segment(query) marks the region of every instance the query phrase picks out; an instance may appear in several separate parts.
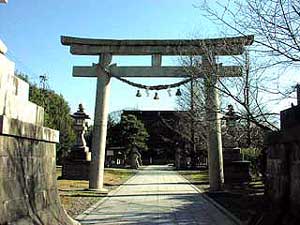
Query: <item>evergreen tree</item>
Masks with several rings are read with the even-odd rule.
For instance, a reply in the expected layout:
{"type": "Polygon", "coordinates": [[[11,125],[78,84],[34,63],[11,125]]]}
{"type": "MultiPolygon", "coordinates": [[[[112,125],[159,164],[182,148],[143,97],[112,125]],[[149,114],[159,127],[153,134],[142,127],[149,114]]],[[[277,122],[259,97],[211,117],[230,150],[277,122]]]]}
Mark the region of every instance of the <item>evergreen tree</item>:
{"type": "Polygon", "coordinates": [[[37,85],[33,84],[28,81],[28,76],[18,73],[15,75],[29,83],[30,87],[29,94],[29,100],[34,103],[44,108],[44,126],[61,131],[60,132],[60,142],[57,146],[56,151],[57,149],[57,163],[60,164],[65,156],[66,156],[71,148],[72,144],[74,143],[75,137],[72,126],[72,119],[70,115],[70,108],[67,102],[62,95],[57,94],[52,90],[39,88],[37,85]]]}
{"type": "Polygon", "coordinates": [[[123,143],[122,143],[124,147],[129,150],[133,148],[134,146],[143,151],[149,150],[148,149],[147,142],[149,135],[142,122],[135,117],[137,116],[132,115],[128,114],[130,115],[123,115],[120,122],[121,138],[123,143]]]}
{"type": "Polygon", "coordinates": [[[44,125],[50,128],[55,129],[60,131],[60,142],[57,147],[57,162],[60,163],[67,154],[75,140],[75,137],[72,126],[72,119],[70,115],[70,109],[67,102],[62,95],[57,95],[54,91],[45,89],[40,89],[35,85],[31,85],[30,87],[29,100],[43,107],[45,111],[44,121],[44,125]]]}

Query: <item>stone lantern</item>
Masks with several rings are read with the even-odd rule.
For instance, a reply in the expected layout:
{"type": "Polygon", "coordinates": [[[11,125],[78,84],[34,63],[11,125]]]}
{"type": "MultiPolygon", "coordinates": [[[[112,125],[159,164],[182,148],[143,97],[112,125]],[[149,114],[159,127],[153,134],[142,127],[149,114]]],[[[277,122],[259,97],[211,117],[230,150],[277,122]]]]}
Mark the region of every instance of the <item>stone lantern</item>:
{"type": "Polygon", "coordinates": [[[78,111],[71,115],[73,119],[73,128],[76,135],[76,141],[74,145],[71,149],[71,151],[69,155],[63,164],[62,175],[63,179],[83,179],[85,180],[89,178],[89,169],[91,158],[91,153],[86,145],[86,141],[85,140],[84,135],[87,129],[86,120],[91,118],[84,112],[83,104],[79,104],[78,111]]]}
{"type": "Polygon", "coordinates": [[[236,114],[232,105],[228,105],[227,111],[225,114],[224,118],[226,122],[226,129],[224,134],[222,135],[223,153],[224,173],[225,183],[243,183],[251,181],[250,168],[250,162],[243,160],[242,154],[237,141],[237,133],[236,131],[237,127],[236,123],[239,117],[236,114]]]}
{"type": "Polygon", "coordinates": [[[78,111],[74,113],[74,114],[70,116],[74,119],[73,128],[76,134],[76,142],[72,150],[78,151],[82,151],[86,152],[85,150],[87,149],[86,142],[84,137],[85,131],[86,133],[87,128],[85,120],[90,118],[84,111],[82,104],[79,104],[79,106],[78,111]]]}
{"type": "Polygon", "coordinates": [[[225,114],[224,118],[226,122],[226,131],[224,135],[223,142],[223,146],[226,148],[231,148],[238,147],[238,144],[236,140],[236,121],[238,120],[238,116],[236,114],[232,105],[228,105],[227,111],[225,114]]]}

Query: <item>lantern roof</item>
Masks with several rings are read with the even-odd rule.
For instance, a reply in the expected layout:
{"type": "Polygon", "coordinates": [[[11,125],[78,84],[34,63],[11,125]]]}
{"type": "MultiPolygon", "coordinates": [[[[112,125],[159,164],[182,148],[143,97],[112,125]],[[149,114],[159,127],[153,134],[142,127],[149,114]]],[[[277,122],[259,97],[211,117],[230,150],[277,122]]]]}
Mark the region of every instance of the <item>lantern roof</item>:
{"type": "Polygon", "coordinates": [[[90,116],[85,113],[84,110],[83,106],[84,105],[80,104],[79,105],[77,112],[76,112],[70,116],[73,118],[76,119],[90,119],[90,116]]]}

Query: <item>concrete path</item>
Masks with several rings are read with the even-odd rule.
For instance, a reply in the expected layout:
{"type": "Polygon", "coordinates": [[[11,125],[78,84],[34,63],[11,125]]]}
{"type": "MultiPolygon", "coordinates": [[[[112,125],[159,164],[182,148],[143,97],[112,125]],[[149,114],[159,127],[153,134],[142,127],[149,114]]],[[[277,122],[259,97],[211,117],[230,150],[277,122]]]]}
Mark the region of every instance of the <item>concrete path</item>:
{"type": "Polygon", "coordinates": [[[161,166],[149,166],[141,170],[134,177],[130,179],[117,190],[109,194],[108,198],[100,202],[90,209],[85,213],[77,218],[82,224],[117,225],[117,224],[148,225],[157,224],[170,225],[174,224],[179,225],[212,225],[216,224],[221,225],[233,225],[234,223],[210,203],[206,200],[181,176],[171,169],[173,167],[161,166]]]}

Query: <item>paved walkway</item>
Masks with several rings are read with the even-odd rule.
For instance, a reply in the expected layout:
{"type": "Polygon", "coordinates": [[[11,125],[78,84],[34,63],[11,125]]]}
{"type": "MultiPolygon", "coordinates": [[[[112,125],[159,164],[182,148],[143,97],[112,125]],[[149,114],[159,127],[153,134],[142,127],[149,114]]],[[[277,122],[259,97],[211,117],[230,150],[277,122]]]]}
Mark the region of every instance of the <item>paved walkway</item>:
{"type": "Polygon", "coordinates": [[[139,172],[132,178],[115,191],[109,194],[108,198],[92,207],[84,214],[77,218],[83,224],[106,224],[115,225],[119,224],[144,225],[160,224],[167,225],[193,225],[197,224],[202,225],[234,225],[231,221],[210,203],[201,196],[188,182],[169,167],[165,166],[148,166],[139,172]]]}

